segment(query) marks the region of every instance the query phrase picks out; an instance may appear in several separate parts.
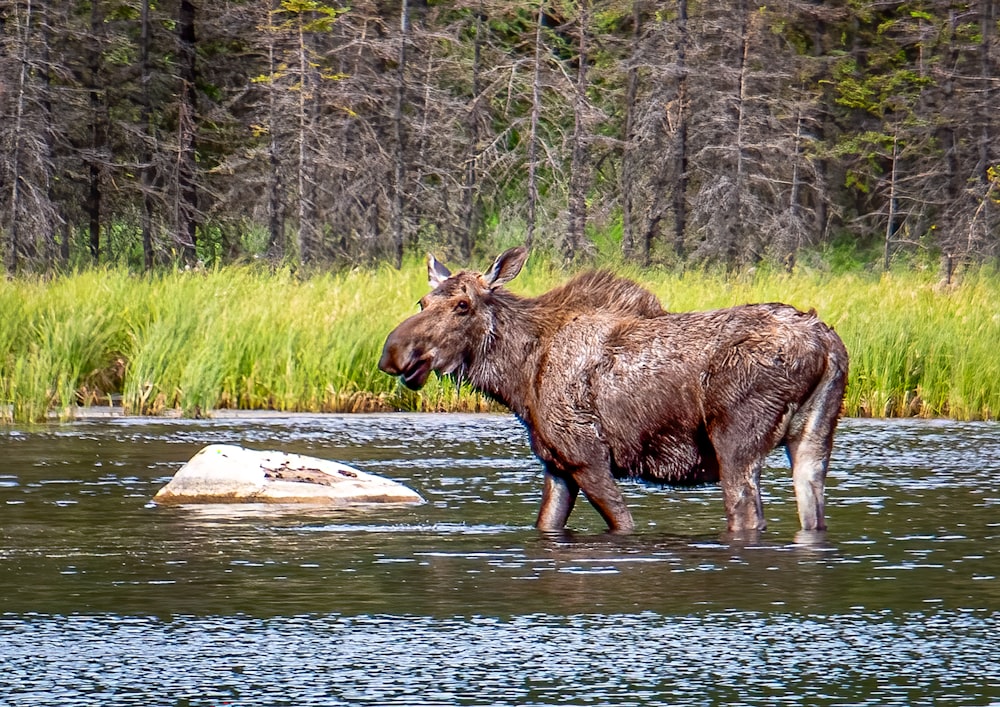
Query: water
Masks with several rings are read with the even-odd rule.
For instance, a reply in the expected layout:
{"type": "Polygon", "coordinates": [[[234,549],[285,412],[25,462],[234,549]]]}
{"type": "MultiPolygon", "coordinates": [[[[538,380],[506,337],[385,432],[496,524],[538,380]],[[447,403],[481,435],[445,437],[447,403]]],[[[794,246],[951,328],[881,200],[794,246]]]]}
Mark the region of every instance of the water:
{"type": "Polygon", "coordinates": [[[581,501],[565,536],[543,537],[531,527],[540,497],[540,469],[517,422],[507,416],[371,415],[178,421],[114,419],[0,432],[0,705],[721,705],[1000,705],[1000,425],[987,423],[845,421],[841,426],[828,489],[828,533],[799,535],[787,464],[779,453],[770,457],[764,485],[769,530],[758,539],[728,539],[718,487],[680,490],[633,484],[624,485],[639,531],[624,539],[605,536],[597,513],[581,501]],[[213,441],[329,457],[409,484],[429,501],[422,506],[344,510],[247,506],[160,508],[148,501],[187,458],[213,441]]]}

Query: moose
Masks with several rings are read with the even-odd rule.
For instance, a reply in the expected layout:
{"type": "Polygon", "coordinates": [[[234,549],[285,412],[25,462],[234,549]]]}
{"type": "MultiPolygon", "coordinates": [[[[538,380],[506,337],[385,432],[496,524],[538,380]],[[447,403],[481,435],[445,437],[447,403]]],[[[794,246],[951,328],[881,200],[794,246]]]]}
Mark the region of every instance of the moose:
{"type": "Polygon", "coordinates": [[[427,260],[431,292],[420,300],[420,310],[388,334],[378,367],[415,391],[425,384],[431,372],[458,377],[508,408],[527,426],[532,450],[544,466],[544,486],[536,526],[543,531],[563,530],[581,490],[614,533],[632,533],[635,523],[615,479],[636,479],[668,485],[721,484],[728,529],[735,533],[766,529],[759,480],[767,453],[783,443],[790,459],[799,520],[803,530],[825,530],[824,485],[847,380],[848,354],[839,336],[815,315],[781,303],[749,304],[711,311],[676,313],[664,311],[655,295],[631,281],[604,271],[587,272],[536,298],[521,297],[503,287],[519,274],[529,254],[522,245],[500,254],[486,273],[463,271],[453,274],[432,256],[427,260]]]}

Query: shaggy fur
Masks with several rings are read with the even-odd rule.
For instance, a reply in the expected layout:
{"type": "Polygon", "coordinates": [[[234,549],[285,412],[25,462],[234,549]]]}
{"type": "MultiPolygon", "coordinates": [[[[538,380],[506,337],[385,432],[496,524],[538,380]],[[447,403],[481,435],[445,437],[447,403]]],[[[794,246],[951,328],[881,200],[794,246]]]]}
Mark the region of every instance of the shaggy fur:
{"type": "Polygon", "coordinates": [[[628,532],[635,526],[614,478],[634,478],[675,485],[721,483],[729,528],[734,531],[765,528],[759,483],[762,461],[775,446],[785,444],[790,458],[801,525],[808,530],[824,528],[824,484],[847,377],[848,355],[838,335],[815,316],[782,304],[756,304],[706,312],[666,313],[651,293],[632,282],[601,272],[584,274],[537,298],[520,298],[502,287],[520,272],[528,251],[519,247],[502,254],[486,274],[464,271],[453,275],[432,258],[428,268],[433,291],[421,301],[422,311],[400,324],[387,338],[379,367],[414,389],[422,387],[431,371],[459,376],[510,408],[527,425],[533,450],[546,467],[545,484],[537,525],[544,530],[562,529],[581,489],[613,531],[628,532]]]}

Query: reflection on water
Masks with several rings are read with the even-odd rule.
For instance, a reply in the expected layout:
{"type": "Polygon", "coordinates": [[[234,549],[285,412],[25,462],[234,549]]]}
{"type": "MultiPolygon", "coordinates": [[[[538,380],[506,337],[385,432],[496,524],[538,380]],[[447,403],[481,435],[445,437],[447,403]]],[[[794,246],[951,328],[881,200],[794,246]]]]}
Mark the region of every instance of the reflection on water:
{"type": "Polygon", "coordinates": [[[799,533],[786,462],[772,455],[764,484],[769,530],[758,537],[728,538],[717,487],[678,490],[631,484],[624,487],[640,531],[628,537],[605,536],[600,518],[582,502],[566,534],[541,535],[531,527],[540,497],[540,472],[518,423],[506,416],[370,415],[186,421],[110,420],[0,432],[0,701],[4,704],[394,704],[833,705],[1000,704],[1000,424],[845,421],[840,430],[829,486],[828,533],[799,533]],[[420,507],[343,509],[260,506],[157,507],[148,500],[200,447],[217,441],[333,458],[411,485],[429,501],[420,507]]]}

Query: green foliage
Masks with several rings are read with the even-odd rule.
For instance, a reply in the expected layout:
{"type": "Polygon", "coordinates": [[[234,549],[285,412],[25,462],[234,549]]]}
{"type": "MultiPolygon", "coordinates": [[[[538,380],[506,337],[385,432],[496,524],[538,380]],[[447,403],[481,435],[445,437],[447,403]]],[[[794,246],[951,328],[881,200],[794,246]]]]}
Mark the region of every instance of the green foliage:
{"type": "Polygon", "coordinates": [[[278,8],[273,11],[274,16],[281,18],[282,22],[278,27],[284,29],[297,28],[302,31],[309,32],[329,32],[338,16],[346,12],[346,8],[334,8],[316,0],[282,0],[278,8]]]}
{"type": "Polygon", "coordinates": [[[86,401],[92,386],[99,384],[102,373],[113,369],[125,338],[119,315],[128,308],[122,297],[128,281],[119,271],[113,278],[110,271],[94,270],[50,281],[32,280],[7,281],[0,292],[0,364],[0,415],[22,420],[40,419],[52,410],[67,416],[77,403],[86,401]]]}
{"type": "Polygon", "coordinates": [[[855,58],[845,58],[836,65],[834,72],[834,84],[837,95],[836,104],[868,112],[878,117],[883,117],[889,112],[905,110],[911,106],[922,89],[933,84],[931,79],[920,74],[905,64],[905,56],[888,56],[885,67],[860,67],[855,58]]]}
{"type": "MultiPolygon", "coordinates": [[[[221,408],[324,412],[378,410],[482,410],[491,406],[474,392],[435,378],[421,394],[405,390],[376,367],[386,332],[411,313],[427,287],[423,262],[411,256],[400,271],[385,267],[298,278],[289,271],[234,266],[203,272],[175,271],[141,279],[122,269],[91,270],[50,279],[19,279],[0,282],[0,419],[35,422],[53,414],[69,418],[78,405],[107,404],[112,395],[129,414],[156,414],[175,409],[184,415],[200,415],[221,408]]],[[[939,287],[930,275],[914,270],[875,275],[850,267],[854,251],[846,250],[830,260],[838,274],[817,267],[790,275],[764,266],[737,276],[711,271],[667,272],[619,264],[613,269],[650,287],[672,311],[721,307],[752,301],[785,301],[804,309],[813,308],[842,335],[852,358],[846,409],[851,416],[948,416],[960,419],[1000,418],[1000,317],[982,303],[1000,300],[1000,274],[989,269],[969,271],[958,286],[939,287]]],[[[512,287],[519,293],[535,296],[568,278],[559,260],[535,254],[512,287]]]]}

